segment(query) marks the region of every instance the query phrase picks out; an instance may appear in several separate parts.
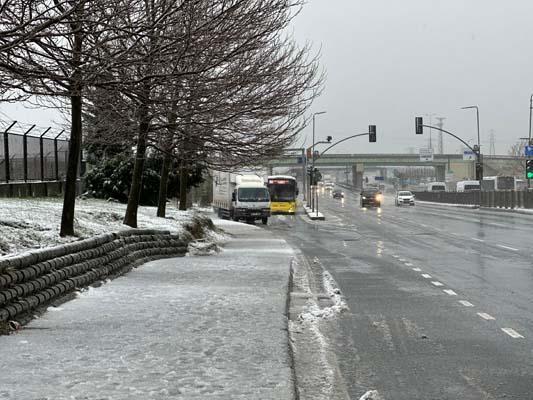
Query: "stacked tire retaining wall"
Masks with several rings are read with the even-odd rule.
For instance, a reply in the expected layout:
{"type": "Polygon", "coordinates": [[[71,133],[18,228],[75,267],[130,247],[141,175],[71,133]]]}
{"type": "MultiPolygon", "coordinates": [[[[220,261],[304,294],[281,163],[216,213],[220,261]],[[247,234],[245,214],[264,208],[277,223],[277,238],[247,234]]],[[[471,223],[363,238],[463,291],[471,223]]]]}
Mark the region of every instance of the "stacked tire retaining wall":
{"type": "Polygon", "coordinates": [[[15,324],[24,323],[49,305],[79,289],[122,274],[139,265],[154,259],[186,255],[188,241],[167,231],[143,230],[128,230],[117,233],[112,233],[20,255],[0,261],[0,325],[5,325],[10,321],[16,321],[15,324]]]}

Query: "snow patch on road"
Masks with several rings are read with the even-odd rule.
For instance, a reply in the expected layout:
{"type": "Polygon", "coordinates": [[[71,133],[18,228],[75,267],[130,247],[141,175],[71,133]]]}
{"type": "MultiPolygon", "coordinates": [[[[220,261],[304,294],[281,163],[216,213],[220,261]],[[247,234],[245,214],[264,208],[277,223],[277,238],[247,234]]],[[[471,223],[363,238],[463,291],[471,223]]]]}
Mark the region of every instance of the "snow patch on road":
{"type": "MultiPolygon", "coordinates": [[[[296,310],[294,319],[289,321],[289,331],[290,343],[294,359],[297,385],[300,399],[307,400],[349,399],[338,365],[335,354],[330,348],[327,337],[321,330],[321,324],[330,322],[341,312],[347,308],[336,283],[328,272],[322,273],[323,285],[326,292],[330,297],[331,305],[326,307],[319,307],[317,296],[313,292],[316,286],[311,269],[301,253],[292,263],[293,275],[293,293],[306,294],[307,300],[301,307],[301,313],[296,310]]],[[[319,263],[319,259],[313,262],[319,263]]]]}
{"type": "Polygon", "coordinates": [[[369,390],[371,391],[367,391],[359,400],[383,400],[383,399],[378,392],[379,391],[373,390],[369,390]]]}

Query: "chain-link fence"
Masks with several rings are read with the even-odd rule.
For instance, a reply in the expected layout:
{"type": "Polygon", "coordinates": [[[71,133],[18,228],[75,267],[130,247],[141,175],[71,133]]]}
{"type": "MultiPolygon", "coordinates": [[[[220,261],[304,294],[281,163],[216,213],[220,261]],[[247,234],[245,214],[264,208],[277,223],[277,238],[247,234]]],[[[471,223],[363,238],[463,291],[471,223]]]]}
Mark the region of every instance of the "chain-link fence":
{"type": "Polygon", "coordinates": [[[63,180],[66,174],[68,155],[68,144],[63,131],[55,131],[50,128],[38,128],[34,125],[26,125],[16,122],[0,124],[0,182],[40,181],[63,180]]]}

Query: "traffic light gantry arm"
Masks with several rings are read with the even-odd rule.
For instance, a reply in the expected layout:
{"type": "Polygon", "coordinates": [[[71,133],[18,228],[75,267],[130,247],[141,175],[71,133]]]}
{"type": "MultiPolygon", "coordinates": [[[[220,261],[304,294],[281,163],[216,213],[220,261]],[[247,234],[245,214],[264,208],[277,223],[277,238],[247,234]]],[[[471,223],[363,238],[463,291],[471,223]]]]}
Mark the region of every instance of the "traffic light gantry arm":
{"type": "Polygon", "coordinates": [[[367,136],[371,133],[367,132],[365,133],[363,133],[350,136],[339,141],[333,144],[327,148],[323,151],[321,153],[317,158],[320,158],[325,153],[332,148],[341,143],[353,138],[363,136],[367,136]]]}
{"type": "Polygon", "coordinates": [[[466,142],[462,139],[454,134],[441,128],[429,125],[422,124],[418,126],[434,129],[445,133],[453,137],[461,142],[468,148],[474,152],[479,159],[480,149],[477,150],[471,146],[466,142]]]}

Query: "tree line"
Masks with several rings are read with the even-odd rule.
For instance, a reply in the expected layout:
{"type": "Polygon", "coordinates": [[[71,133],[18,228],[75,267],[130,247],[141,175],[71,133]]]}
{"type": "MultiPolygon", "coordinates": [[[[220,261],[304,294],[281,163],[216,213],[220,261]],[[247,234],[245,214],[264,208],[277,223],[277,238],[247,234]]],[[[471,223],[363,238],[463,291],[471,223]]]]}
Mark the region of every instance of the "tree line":
{"type": "Polygon", "coordinates": [[[164,216],[169,172],[176,162],[180,179],[180,207],[185,206],[187,173],[199,167],[227,170],[244,165],[256,165],[275,156],[292,143],[307,122],[306,111],[322,89],[324,76],[320,69],[317,55],[312,53],[309,45],[298,46],[290,34],[289,25],[302,8],[304,0],[4,0],[0,5],[0,101],[33,101],[42,106],[59,108],[65,112],[70,126],[70,144],[60,236],[73,235],[77,172],[82,144],[117,145],[132,149],[134,164],[124,223],[136,228],[143,170],[146,156],[159,153],[163,159],[158,216],[164,216]]]}

